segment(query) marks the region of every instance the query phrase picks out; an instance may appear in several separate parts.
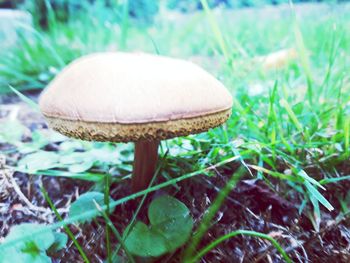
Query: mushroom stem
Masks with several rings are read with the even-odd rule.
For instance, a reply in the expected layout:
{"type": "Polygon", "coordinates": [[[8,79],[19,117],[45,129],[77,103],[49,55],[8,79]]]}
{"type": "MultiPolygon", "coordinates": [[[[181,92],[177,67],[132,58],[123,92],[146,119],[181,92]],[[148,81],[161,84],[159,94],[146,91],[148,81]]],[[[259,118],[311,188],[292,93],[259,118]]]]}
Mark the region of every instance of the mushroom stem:
{"type": "Polygon", "coordinates": [[[146,140],[142,140],[135,142],[135,152],[133,169],[132,184],[132,188],[133,192],[137,192],[146,189],[149,185],[154,175],[156,168],[158,157],[158,151],[159,141],[157,140],[150,141],[146,140]]]}

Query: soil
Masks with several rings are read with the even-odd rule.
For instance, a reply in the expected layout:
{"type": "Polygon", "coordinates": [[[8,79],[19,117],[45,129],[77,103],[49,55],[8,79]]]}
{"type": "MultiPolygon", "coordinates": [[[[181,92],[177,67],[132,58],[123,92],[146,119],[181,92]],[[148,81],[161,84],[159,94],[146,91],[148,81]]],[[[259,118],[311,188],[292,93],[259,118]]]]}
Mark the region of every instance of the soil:
{"type": "MultiPolygon", "coordinates": [[[[297,207],[301,202],[298,195],[287,194],[289,199],[285,198],[288,189],[284,182],[271,180],[273,188],[262,181],[246,177],[242,179],[230,193],[216,215],[215,219],[201,243],[203,247],[222,235],[240,229],[253,230],[265,233],[275,238],[283,247],[291,258],[296,262],[350,262],[350,221],[345,218],[338,218],[340,209],[336,196],[346,196],[350,183],[330,184],[327,188],[327,197],[330,202],[335,205],[335,212],[330,212],[322,209],[320,229],[316,232],[306,211],[313,211],[307,206],[300,215],[297,207]]],[[[190,208],[196,228],[220,190],[238,167],[237,162],[223,168],[218,169],[215,176],[208,177],[204,175],[180,182],[176,187],[168,187],[149,195],[137,219],[147,223],[147,208],[150,201],[157,195],[167,193],[176,197],[190,208]]],[[[49,207],[40,190],[40,186],[44,185],[56,207],[62,209],[62,217],[67,217],[67,208],[79,195],[91,189],[92,183],[86,181],[55,177],[31,175],[16,172],[13,176],[23,193],[35,207],[44,208],[49,207]]],[[[203,258],[200,262],[284,262],[280,255],[269,242],[252,237],[244,236],[238,236],[222,243],[203,258]]],[[[2,191],[0,195],[0,241],[6,236],[11,226],[25,222],[52,223],[58,220],[53,213],[38,211],[28,206],[13,188],[0,181],[0,187],[2,191]]],[[[101,218],[90,223],[69,225],[69,227],[86,252],[91,262],[102,262],[106,255],[104,228],[104,222],[101,218]]],[[[35,113],[23,103],[13,96],[1,96],[0,101],[0,122],[8,117],[13,109],[18,110],[17,118],[32,130],[38,128],[46,127],[45,123],[40,114],[35,113]]],[[[111,219],[119,231],[123,232],[137,207],[140,200],[135,199],[116,207],[111,219]]],[[[69,240],[67,248],[52,256],[55,262],[83,262],[75,246],[69,240]]],[[[131,194],[129,180],[119,183],[114,183],[111,187],[111,197],[116,200],[131,194]]],[[[156,260],[158,262],[180,262],[180,257],[183,247],[173,253],[156,260]]],[[[6,155],[7,165],[14,165],[20,156],[16,151],[6,155]]],[[[5,144],[0,144],[0,151],[8,150],[10,146],[5,144]]],[[[57,149],[57,145],[51,145],[53,151],[57,149]]],[[[36,99],[38,94],[28,94],[36,99]]],[[[121,257],[126,260],[126,256],[121,253],[121,257]]],[[[117,244],[116,240],[112,239],[113,244],[117,244]]],[[[350,169],[344,165],[343,169],[350,169]]]]}

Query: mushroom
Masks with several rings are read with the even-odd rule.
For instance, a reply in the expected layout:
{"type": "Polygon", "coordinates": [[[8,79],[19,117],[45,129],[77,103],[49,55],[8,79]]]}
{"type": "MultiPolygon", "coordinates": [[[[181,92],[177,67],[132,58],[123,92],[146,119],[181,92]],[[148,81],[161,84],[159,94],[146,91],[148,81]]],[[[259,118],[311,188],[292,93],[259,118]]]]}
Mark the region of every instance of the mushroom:
{"type": "Polygon", "coordinates": [[[138,53],[104,52],[84,56],[74,61],[61,71],[41,94],[39,101],[40,108],[48,123],[51,128],[69,137],[92,141],[117,142],[135,142],[135,150],[132,181],[132,188],[134,192],[147,188],[155,172],[158,156],[158,147],[161,140],[203,132],[220,125],[228,119],[231,113],[232,97],[222,83],[197,65],[183,60],[154,55],[138,53]]]}

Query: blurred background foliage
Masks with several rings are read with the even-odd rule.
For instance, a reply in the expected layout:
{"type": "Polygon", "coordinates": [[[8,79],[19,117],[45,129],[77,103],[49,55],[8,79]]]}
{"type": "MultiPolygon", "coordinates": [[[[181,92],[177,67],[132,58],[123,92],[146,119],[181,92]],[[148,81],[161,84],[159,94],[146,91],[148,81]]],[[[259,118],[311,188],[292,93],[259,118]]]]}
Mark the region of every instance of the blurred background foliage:
{"type": "MultiPolygon", "coordinates": [[[[110,10],[110,14],[106,16],[105,11],[102,16],[106,19],[110,19],[110,16],[115,16],[116,11],[120,10],[120,6],[125,5],[126,1],[128,4],[128,12],[130,16],[139,19],[142,23],[152,23],[154,17],[162,6],[170,10],[175,10],[186,13],[204,9],[203,8],[200,0],[165,0],[161,1],[147,0],[0,0],[0,8],[15,8],[27,10],[34,15],[34,23],[45,29],[48,25],[50,17],[50,10],[53,10],[56,19],[61,22],[66,22],[70,16],[78,13],[76,12],[83,13],[101,10],[110,10]]],[[[258,7],[266,5],[277,5],[289,2],[286,0],[208,0],[209,7],[213,8],[220,6],[227,8],[258,7]]],[[[335,3],[349,1],[347,0],[295,0],[294,3],[312,2],[335,3]]],[[[114,18],[118,20],[118,16],[114,18]]]]}
{"type": "MultiPolygon", "coordinates": [[[[208,6],[216,10],[219,24],[224,29],[223,41],[228,50],[229,56],[222,53],[216,36],[212,34],[210,25],[204,22],[206,18],[200,0],[80,0],[0,0],[0,8],[14,8],[28,11],[33,23],[20,22],[16,30],[18,35],[16,45],[11,45],[11,49],[3,50],[0,65],[0,93],[9,92],[8,84],[21,90],[41,89],[68,63],[79,56],[93,52],[122,50],[127,51],[139,51],[192,59],[197,63],[202,64],[213,72],[223,70],[219,63],[224,55],[226,60],[235,60],[235,67],[232,78],[239,80],[240,85],[246,86],[243,75],[251,82],[252,74],[246,75],[256,58],[280,49],[293,47],[293,38],[289,33],[293,20],[289,11],[288,0],[208,0],[208,6]],[[271,11],[259,13],[263,9],[254,7],[273,7],[273,4],[282,10],[277,12],[271,11]],[[251,6],[255,8],[244,8],[251,6]]],[[[341,0],[325,0],[328,6],[335,6],[334,10],[321,8],[303,20],[303,30],[307,41],[311,40],[313,54],[319,54],[325,61],[323,40],[328,38],[333,26],[332,20],[324,22],[319,12],[325,17],[337,12],[336,3],[341,0]]],[[[295,0],[294,3],[301,2],[313,3],[316,1],[305,1],[295,0]]],[[[340,43],[347,45],[346,35],[340,43]]],[[[346,11],[342,11],[338,16],[340,20],[346,11]]],[[[340,23],[338,30],[347,26],[340,23]]],[[[314,8],[305,8],[305,12],[308,12],[314,8]]],[[[300,70],[297,66],[291,70],[300,70]]]]}

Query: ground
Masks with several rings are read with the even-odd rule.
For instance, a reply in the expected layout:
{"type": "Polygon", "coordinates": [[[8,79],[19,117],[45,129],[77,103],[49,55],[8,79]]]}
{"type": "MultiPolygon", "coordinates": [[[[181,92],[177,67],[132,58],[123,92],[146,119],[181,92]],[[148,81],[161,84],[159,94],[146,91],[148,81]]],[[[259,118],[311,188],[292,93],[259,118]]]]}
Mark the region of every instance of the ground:
{"type": "MultiPolygon", "coordinates": [[[[272,189],[261,180],[245,178],[232,190],[217,214],[212,226],[201,243],[203,247],[217,237],[238,229],[247,229],[267,233],[281,243],[292,258],[297,262],[327,262],[332,259],[341,262],[348,262],[350,258],[350,226],[347,217],[337,219],[336,214],[323,211],[319,233],[315,231],[309,218],[303,213],[299,215],[297,203],[301,202],[296,195],[295,200],[283,198],[284,186],[277,181],[273,182],[276,189],[272,189]]],[[[10,177],[2,178],[1,217],[0,229],[2,237],[6,236],[11,226],[25,222],[52,223],[57,220],[47,204],[40,190],[41,184],[45,187],[56,206],[66,216],[70,204],[76,197],[94,187],[92,183],[81,180],[35,175],[30,175],[17,172],[10,177]],[[13,178],[23,194],[33,206],[28,205],[8,178],[13,178]]],[[[238,167],[238,163],[233,163],[227,167],[215,171],[215,176],[209,177],[202,175],[192,179],[150,194],[137,219],[147,222],[147,208],[150,201],[156,196],[166,193],[176,197],[189,207],[195,222],[199,223],[220,190],[238,167]]],[[[201,262],[284,262],[270,243],[256,238],[239,236],[231,239],[216,248],[203,258],[201,262]]],[[[106,255],[103,221],[95,221],[90,224],[70,225],[70,228],[84,248],[92,262],[101,262],[106,255]]],[[[19,120],[32,130],[41,128],[46,129],[45,121],[41,115],[35,112],[14,96],[6,96],[4,104],[0,107],[1,115],[5,118],[17,111],[19,120]]],[[[130,201],[117,207],[111,218],[121,232],[126,227],[141,198],[130,201]]],[[[82,262],[80,257],[71,241],[65,250],[53,256],[60,262],[82,262]]],[[[131,194],[129,179],[112,185],[111,197],[116,200],[131,194]]],[[[346,183],[341,186],[329,187],[327,197],[331,200],[332,196],[342,191],[346,192],[350,184],[346,183]]],[[[178,251],[161,258],[158,262],[179,262],[178,251]]],[[[13,165],[20,156],[15,150],[14,152],[5,156],[8,165],[13,165]]],[[[58,143],[50,143],[45,148],[53,151],[58,149],[58,143]]],[[[0,148],[5,151],[14,148],[2,143],[0,148]]],[[[38,93],[30,94],[33,99],[37,98],[38,93]]],[[[156,184],[163,180],[159,179],[156,184]]]]}

